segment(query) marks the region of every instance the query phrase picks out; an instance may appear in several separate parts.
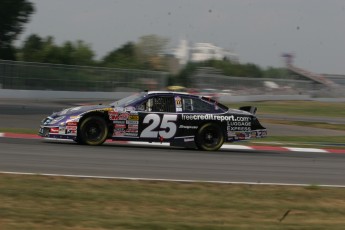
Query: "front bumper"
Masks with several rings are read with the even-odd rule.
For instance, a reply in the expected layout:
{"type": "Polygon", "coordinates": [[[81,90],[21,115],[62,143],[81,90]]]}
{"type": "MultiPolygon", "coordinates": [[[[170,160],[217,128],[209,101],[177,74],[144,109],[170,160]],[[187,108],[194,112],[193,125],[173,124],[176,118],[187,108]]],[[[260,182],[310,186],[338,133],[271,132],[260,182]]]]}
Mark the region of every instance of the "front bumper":
{"type": "Polygon", "coordinates": [[[76,133],[72,134],[66,134],[65,128],[64,130],[61,130],[61,126],[59,129],[59,127],[41,126],[38,133],[39,136],[47,138],[62,139],[70,139],[74,140],[77,138],[76,133]],[[59,130],[58,132],[56,131],[59,130]]]}

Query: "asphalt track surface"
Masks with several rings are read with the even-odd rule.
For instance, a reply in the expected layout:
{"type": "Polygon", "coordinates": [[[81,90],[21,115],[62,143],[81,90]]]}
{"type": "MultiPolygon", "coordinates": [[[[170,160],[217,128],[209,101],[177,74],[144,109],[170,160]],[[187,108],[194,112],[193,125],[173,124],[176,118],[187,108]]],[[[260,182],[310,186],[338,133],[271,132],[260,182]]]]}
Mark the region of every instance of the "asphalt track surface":
{"type": "Polygon", "coordinates": [[[194,150],[187,150],[182,148],[137,146],[122,144],[106,143],[101,146],[84,146],[69,142],[61,142],[37,139],[22,139],[0,138],[0,172],[15,172],[41,174],[55,174],[100,177],[132,178],[143,179],[176,180],[208,181],[219,182],[235,182],[319,185],[326,185],[345,186],[345,154],[320,153],[288,152],[232,151],[221,150],[214,152],[209,152],[194,150]]]}
{"type": "MultiPolygon", "coordinates": [[[[263,183],[322,185],[328,185],[345,186],[345,154],[310,152],[251,151],[241,150],[221,150],[214,152],[208,152],[169,147],[152,147],[144,145],[133,145],[106,143],[101,146],[82,146],[71,142],[53,141],[37,139],[22,139],[0,138],[0,172],[12,172],[46,174],[55,174],[106,177],[169,180],[211,181],[218,182],[263,183]]],[[[58,104],[48,107],[38,103],[37,105],[9,104],[0,104],[0,127],[34,128],[39,126],[39,121],[47,114],[67,106],[58,104]]],[[[291,129],[289,134],[300,133],[291,129]]]]}

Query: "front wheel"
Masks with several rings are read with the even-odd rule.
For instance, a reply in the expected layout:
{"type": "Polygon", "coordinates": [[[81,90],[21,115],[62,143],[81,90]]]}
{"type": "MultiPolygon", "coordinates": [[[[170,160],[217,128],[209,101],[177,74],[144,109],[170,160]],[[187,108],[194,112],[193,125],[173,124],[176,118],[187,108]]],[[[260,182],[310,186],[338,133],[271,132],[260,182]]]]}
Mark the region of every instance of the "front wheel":
{"type": "Polygon", "coordinates": [[[224,141],[224,135],[222,130],[217,124],[213,123],[206,123],[198,129],[196,136],[196,140],[195,141],[198,148],[198,149],[202,150],[211,151],[215,151],[217,150],[223,145],[224,141]]]}
{"type": "Polygon", "coordinates": [[[98,116],[90,116],[81,122],[78,132],[78,135],[77,142],[82,144],[93,145],[100,145],[104,143],[107,137],[108,132],[108,128],[106,123],[104,119],[98,116]]]}

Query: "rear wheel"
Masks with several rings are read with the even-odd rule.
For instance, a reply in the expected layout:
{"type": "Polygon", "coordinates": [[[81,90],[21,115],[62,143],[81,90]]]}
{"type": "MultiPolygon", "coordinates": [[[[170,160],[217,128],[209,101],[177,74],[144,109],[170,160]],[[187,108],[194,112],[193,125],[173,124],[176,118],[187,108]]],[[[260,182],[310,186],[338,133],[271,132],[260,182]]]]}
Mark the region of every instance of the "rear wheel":
{"type": "Polygon", "coordinates": [[[217,150],[223,145],[224,141],[224,135],[222,130],[217,124],[213,123],[206,123],[198,129],[196,136],[196,140],[195,141],[197,146],[199,150],[213,151],[217,150]]]}
{"type": "Polygon", "coordinates": [[[96,116],[91,116],[86,118],[86,119],[82,121],[78,130],[78,135],[77,139],[76,139],[78,143],[90,145],[99,145],[103,144],[107,137],[108,132],[108,128],[106,122],[102,117],[96,116]]]}

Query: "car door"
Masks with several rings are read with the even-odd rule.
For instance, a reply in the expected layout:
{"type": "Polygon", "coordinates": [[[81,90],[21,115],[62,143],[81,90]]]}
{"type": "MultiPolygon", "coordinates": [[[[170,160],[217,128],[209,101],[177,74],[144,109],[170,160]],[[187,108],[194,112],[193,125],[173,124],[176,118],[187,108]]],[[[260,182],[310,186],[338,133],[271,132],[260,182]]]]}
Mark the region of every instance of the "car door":
{"type": "Polygon", "coordinates": [[[146,109],[139,112],[139,127],[140,139],[144,140],[159,141],[169,140],[174,138],[177,132],[177,122],[178,116],[176,113],[175,98],[171,95],[156,95],[145,100],[142,107],[146,109]]]}

